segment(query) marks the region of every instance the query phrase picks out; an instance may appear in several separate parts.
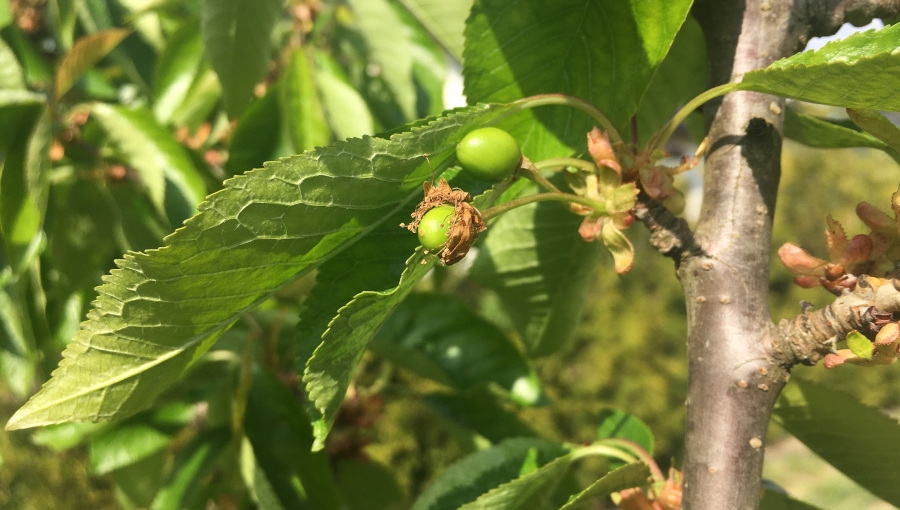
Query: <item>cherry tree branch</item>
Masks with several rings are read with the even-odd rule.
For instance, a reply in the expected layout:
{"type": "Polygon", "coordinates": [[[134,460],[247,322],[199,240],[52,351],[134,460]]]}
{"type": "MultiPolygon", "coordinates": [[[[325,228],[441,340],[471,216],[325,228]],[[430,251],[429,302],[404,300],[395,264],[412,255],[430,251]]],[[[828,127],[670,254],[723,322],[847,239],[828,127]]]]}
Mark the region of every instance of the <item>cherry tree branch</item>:
{"type": "Polygon", "coordinates": [[[876,329],[877,314],[884,312],[900,312],[900,280],[888,280],[861,275],[853,291],[845,294],[826,307],[813,311],[807,311],[791,319],[783,319],[774,330],[772,336],[772,355],[786,366],[801,364],[813,365],[833,350],[834,342],[842,340],[851,330],[869,334],[876,329]]]}

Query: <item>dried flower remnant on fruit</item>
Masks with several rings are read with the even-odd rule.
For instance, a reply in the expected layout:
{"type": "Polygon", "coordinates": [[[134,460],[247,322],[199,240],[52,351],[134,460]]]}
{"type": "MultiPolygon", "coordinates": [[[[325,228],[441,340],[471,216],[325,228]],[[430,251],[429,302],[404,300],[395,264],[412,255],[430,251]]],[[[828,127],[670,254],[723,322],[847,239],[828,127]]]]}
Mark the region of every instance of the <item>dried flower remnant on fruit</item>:
{"type": "Polygon", "coordinates": [[[423,216],[432,208],[451,203],[454,207],[453,218],[449,226],[446,242],[437,254],[445,265],[451,265],[460,261],[468,252],[480,233],[486,229],[481,213],[468,202],[472,199],[470,194],[457,188],[451,188],[448,182],[441,178],[436,188],[428,180],[424,184],[424,197],[410,216],[414,219],[409,225],[400,224],[412,232],[418,232],[419,224],[423,216]]]}

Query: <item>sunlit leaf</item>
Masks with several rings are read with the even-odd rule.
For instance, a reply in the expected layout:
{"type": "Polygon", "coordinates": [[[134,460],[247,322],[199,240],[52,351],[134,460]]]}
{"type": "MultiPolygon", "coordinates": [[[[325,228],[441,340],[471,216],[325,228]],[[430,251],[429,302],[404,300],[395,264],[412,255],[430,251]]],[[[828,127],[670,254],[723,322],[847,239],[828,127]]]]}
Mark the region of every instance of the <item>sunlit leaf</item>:
{"type": "Polygon", "coordinates": [[[897,43],[900,32],[900,24],[881,29],[855,33],[842,40],[830,42],[818,50],[801,53],[775,62],[766,68],[749,72],[742,77],[741,88],[806,101],[851,108],[878,110],[900,111],[900,95],[896,94],[900,78],[900,50],[897,43]]]}
{"type": "MultiPolygon", "coordinates": [[[[656,70],[666,55],[691,6],[690,0],[597,2],[592,0],[570,0],[551,2],[535,2],[524,0],[481,0],[475,2],[465,30],[466,42],[463,71],[466,96],[470,104],[483,101],[509,101],[540,93],[561,93],[579,97],[595,105],[606,114],[615,126],[623,128],[636,110],[656,70]]],[[[586,116],[569,108],[547,107],[529,113],[530,121],[503,124],[522,143],[523,151],[533,160],[555,157],[583,147],[585,136],[592,124],[586,116]]]]}
{"type": "Polygon", "coordinates": [[[900,504],[900,487],[892,470],[884,467],[896,465],[900,460],[900,451],[886,446],[900,442],[900,424],[895,420],[857,401],[848,395],[824,387],[814,383],[795,378],[786,386],[777,403],[773,419],[817,454],[851,479],[877,496],[894,505],[900,504]]]}
{"type": "Polygon", "coordinates": [[[226,110],[231,117],[238,117],[249,104],[255,86],[264,78],[268,68],[270,45],[270,32],[282,8],[282,2],[275,0],[203,0],[201,28],[205,53],[220,81],[226,110]]]}
{"type": "MultiPolygon", "coordinates": [[[[166,239],[166,246],[143,253],[129,253],[116,264],[120,267],[107,276],[87,320],[64,352],[61,364],[45,387],[14,415],[7,427],[21,428],[65,421],[104,420],[134,414],[164,390],[238,318],[284,286],[311,271],[400,211],[413,205],[421,196],[422,182],[445,169],[468,125],[486,122],[507,109],[503,106],[462,109],[389,139],[375,138],[355,139],[282,160],[228,181],[224,189],[210,196],[193,218],[166,239]],[[429,153],[431,165],[422,156],[429,153]]],[[[360,335],[373,325],[364,324],[358,332],[355,312],[370,313],[363,305],[345,314],[334,329],[335,345],[355,346],[349,335],[360,335]]],[[[325,356],[323,369],[352,372],[353,367],[325,356]]]]}
{"type": "Polygon", "coordinates": [[[117,46],[124,38],[130,34],[132,30],[116,28],[93,33],[78,40],[60,62],[56,72],[55,91],[55,97],[58,99],[64,95],[84,73],[117,46]]]}

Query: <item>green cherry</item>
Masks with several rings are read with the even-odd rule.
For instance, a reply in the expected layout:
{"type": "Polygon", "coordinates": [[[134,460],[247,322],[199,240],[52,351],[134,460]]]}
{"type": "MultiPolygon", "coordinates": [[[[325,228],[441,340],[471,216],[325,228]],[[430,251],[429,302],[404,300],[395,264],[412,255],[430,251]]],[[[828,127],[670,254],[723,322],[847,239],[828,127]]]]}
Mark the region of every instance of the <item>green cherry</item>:
{"type": "Polygon", "coordinates": [[[493,127],[487,127],[472,130],[460,141],[456,148],[456,156],[462,168],[477,178],[488,181],[499,181],[505,178],[519,166],[522,159],[522,155],[519,145],[511,135],[503,130],[493,127]]]}
{"type": "Polygon", "coordinates": [[[455,209],[453,205],[445,204],[433,208],[425,213],[419,223],[417,232],[420,243],[429,251],[436,251],[442,248],[446,242],[448,237],[449,228],[452,221],[455,209]]]}

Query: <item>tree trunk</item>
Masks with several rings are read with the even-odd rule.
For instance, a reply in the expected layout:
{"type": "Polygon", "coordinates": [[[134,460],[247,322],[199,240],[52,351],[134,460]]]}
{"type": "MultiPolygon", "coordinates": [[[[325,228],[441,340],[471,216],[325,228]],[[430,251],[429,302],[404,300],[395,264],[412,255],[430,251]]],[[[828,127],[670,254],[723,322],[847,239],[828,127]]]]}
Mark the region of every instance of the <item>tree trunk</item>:
{"type": "MultiPolygon", "coordinates": [[[[684,507],[688,509],[752,509],[758,506],[766,431],[775,400],[788,378],[787,368],[774,364],[768,338],[772,325],[768,304],[768,288],[771,230],[780,171],[780,159],[783,99],[756,93],[738,92],[706,107],[710,145],[705,168],[703,204],[694,239],[701,253],[686,257],[677,270],[687,301],[689,374],[684,472],[684,507]]],[[[790,26],[792,1],[749,0],[745,3],[712,1],[695,6],[708,48],[711,86],[740,79],[743,74],[794,53],[801,42],[790,26]]]]}

